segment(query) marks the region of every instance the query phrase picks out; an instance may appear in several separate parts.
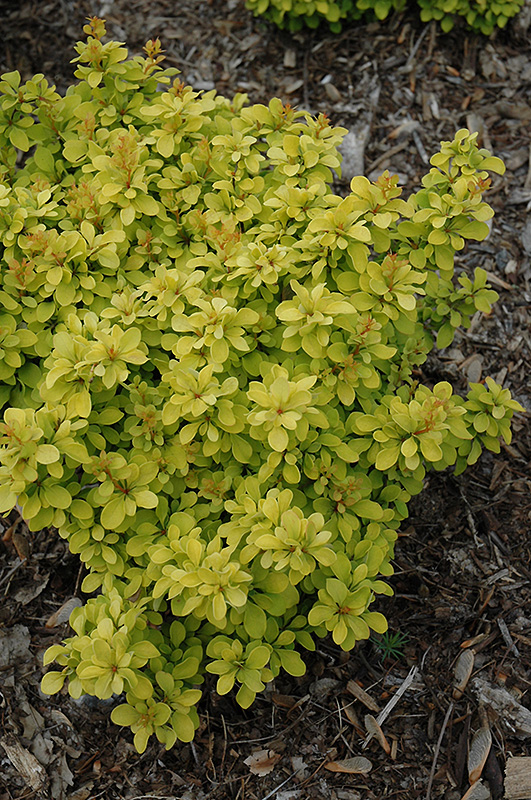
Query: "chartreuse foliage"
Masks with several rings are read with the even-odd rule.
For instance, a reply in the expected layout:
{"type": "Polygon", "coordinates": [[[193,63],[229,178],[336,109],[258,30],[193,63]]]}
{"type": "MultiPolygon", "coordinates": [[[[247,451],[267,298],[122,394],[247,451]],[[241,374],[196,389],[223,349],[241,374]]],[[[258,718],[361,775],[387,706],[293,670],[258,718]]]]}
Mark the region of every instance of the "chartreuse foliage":
{"type": "Polygon", "coordinates": [[[487,170],[503,171],[503,164],[475,146],[475,137],[463,129],[435,155],[420,191],[403,201],[395,178],[386,173],[375,183],[357,176],[344,200],[328,188],[341,163],[336,147],[344,132],[274,99],[267,107],[193,91],[160,66],[160,42],[148,42],[145,57],[131,58],[117,42],[102,43],[103,22],[94,18],[86,28],[88,42],[77,44],[77,83],[61,98],[41,75],[24,84],[17,73],[6,74],[0,84],[0,190],[2,401],[5,408],[0,426],[0,512],[8,513],[17,503],[32,530],[54,526],[88,569],[82,590],[97,594],[71,615],[72,637],[48,650],[44,661],[60,665],[43,677],[43,691],[58,692],[66,681],[70,695],[125,696],[111,715],[116,723],[130,727],[141,752],[153,732],[166,747],[191,739],[198,724],[196,707],[205,673],[215,674],[220,695],[235,689],[244,708],[282,670],[301,676],[306,668],[298,652],[329,633],[344,650],[387,626],[383,614],[369,610],[375,594],[388,594],[394,542],[411,496],[421,491],[426,470],[455,465],[458,473],[478,458],[482,445],[496,452],[518,404],[492,381],[472,386],[467,399],[454,394],[449,383],[420,386],[412,376],[435,343],[444,347],[477,310],[488,312],[495,297],[481,272],[454,280],[453,254],[469,239],[483,239],[492,210],[480,198],[488,183],[487,170]]]}
{"type": "MultiPolygon", "coordinates": [[[[406,0],[246,0],[246,5],[256,16],[262,15],[280,27],[294,32],[304,27],[317,28],[321,22],[326,22],[332,32],[340,32],[343,23],[359,19],[365,14],[370,18],[384,20],[392,11],[402,11],[406,5],[406,0]]],[[[417,0],[422,21],[438,20],[444,32],[450,31],[458,20],[463,19],[470,28],[485,35],[491,34],[496,27],[503,28],[511,17],[515,16],[523,6],[525,0],[508,0],[500,2],[496,0],[417,0]]]]}

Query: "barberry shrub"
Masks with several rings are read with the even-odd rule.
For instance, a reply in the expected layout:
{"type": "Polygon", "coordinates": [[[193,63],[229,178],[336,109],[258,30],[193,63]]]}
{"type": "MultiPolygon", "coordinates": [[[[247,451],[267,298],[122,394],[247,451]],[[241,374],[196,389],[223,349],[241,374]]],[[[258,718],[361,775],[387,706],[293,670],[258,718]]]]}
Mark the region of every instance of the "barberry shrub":
{"type": "MultiPolygon", "coordinates": [[[[316,28],[322,23],[327,24],[331,31],[337,33],[341,31],[343,24],[359,19],[364,15],[368,18],[383,20],[391,13],[403,11],[406,6],[406,0],[246,0],[246,6],[257,16],[263,16],[281,28],[297,31],[304,27],[316,28]]],[[[497,27],[502,28],[521,10],[525,0],[443,0],[417,0],[420,10],[420,17],[422,21],[436,20],[444,32],[451,30],[458,21],[464,21],[468,27],[485,35],[490,35],[497,27]]]]}
{"type": "Polygon", "coordinates": [[[519,405],[494,381],[472,385],[466,399],[455,394],[448,382],[422,386],[420,367],[435,343],[444,348],[478,310],[488,313],[495,298],[482,271],[454,278],[454,254],[470,239],[483,239],[492,210],[482,200],[490,170],[503,172],[502,162],[476,147],[475,136],[463,129],[435,155],[420,191],[403,201],[396,177],[385,173],[374,183],[356,176],[346,198],[328,188],[341,163],[336,147],[345,131],[274,99],[266,106],[194,91],[161,66],[160,41],[148,41],[145,57],[130,58],[119,42],[103,42],[104,22],[93,17],[85,28],[88,41],[77,44],[77,81],[62,98],[41,74],[24,84],[14,71],[0,81],[1,398],[4,408],[0,432],[0,513],[18,507],[31,529],[55,528],[87,568],[82,591],[94,595],[71,615],[72,636],[47,650],[44,661],[60,667],[44,674],[42,691],[55,694],[66,684],[71,696],[123,697],[111,719],[132,729],[136,747],[143,752],[152,733],[166,746],[193,739],[204,673],[215,674],[220,695],[237,688],[236,701],[245,708],[282,669],[298,677],[306,670],[300,653],[328,634],[345,650],[386,627],[385,617],[369,608],[376,594],[387,594],[393,547],[410,498],[421,491],[426,470],[455,465],[457,474],[477,459],[483,446],[497,452],[500,435],[510,442],[509,420],[519,405]]]}

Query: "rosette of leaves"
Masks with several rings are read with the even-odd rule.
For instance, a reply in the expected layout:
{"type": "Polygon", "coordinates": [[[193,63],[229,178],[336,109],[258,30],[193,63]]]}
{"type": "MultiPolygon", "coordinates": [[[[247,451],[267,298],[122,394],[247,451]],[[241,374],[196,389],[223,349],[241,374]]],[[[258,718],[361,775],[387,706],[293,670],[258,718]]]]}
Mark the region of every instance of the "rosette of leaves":
{"type": "Polygon", "coordinates": [[[0,377],[0,514],[18,505],[31,530],[54,527],[87,567],[82,591],[97,594],[71,616],[72,636],[48,650],[44,691],[126,698],[112,713],[115,723],[130,727],[137,749],[144,750],[152,734],[167,747],[192,739],[199,722],[197,707],[205,674],[217,675],[218,692],[233,691],[244,707],[283,669],[296,677],[305,671],[301,652],[329,633],[344,650],[386,626],[384,617],[370,608],[376,595],[388,594],[396,532],[428,470],[475,463],[483,447],[496,451],[520,405],[491,380],[472,386],[466,399],[456,395],[448,382],[425,388],[414,373],[434,345],[445,346],[476,311],[488,312],[495,298],[483,272],[454,274],[454,255],[468,240],[485,237],[491,210],[482,199],[490,171],[503,171],[503,164],[475,145],[475,136],[464,130],[442,145],[419,191],[403,201],[396,178],[385,174],[375,183],[356,177],[346,198],[333,195],[329,184],[341,161],[336,147],[345,131],[275,100],[248,108],[244,95],[229,99],[185,87],[172,69],[162,69],[160,41],[147,42],[144,56],[131,58],[119,43],[104,40],[104,23],[94,17],[86,27],[87,41],[78,45],[77,83],[62,97],[40,76],[24,84],[15,72],[0,80],[0,347],[4,353],[0,377]]]}

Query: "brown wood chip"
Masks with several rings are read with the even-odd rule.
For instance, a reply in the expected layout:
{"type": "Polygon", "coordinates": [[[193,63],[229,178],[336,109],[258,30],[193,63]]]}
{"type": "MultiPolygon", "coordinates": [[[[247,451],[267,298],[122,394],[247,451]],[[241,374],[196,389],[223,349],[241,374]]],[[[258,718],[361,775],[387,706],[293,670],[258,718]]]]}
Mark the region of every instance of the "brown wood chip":
{"type": "Polygon", "coordinates": [[[378,713],[381,709],[374,699],[353,680],[350,680],[347,685],[347,690],[371,711],[378,713]]]}
{"type": "Polygon", "coordinates": [[[297,60],[297,55],[295,50],[290,48],[285,51],[284,56],[284,67],[289,68],[295,68],[297,60]]]}
{"type": "Polygon", "coordinates": [[[509,757],[507,761],[505,773],[505,800],[528,800],[531,796],[531,756],[526,756],[522,757],[509,757]]]}
{"type": "Polygon", "coordinates": [[[277,693],[272,693],[271,698],[274,704],[282,708],[292,709],[297,703],[297,699],[290,695],[281,694],[277,693]]]}
{"type": "Polygon", "coordinates": [[[48,779],[45,769],[43,767],[33,754],[23,747],[14,736],[7,736],[0,739],[0,743],[4,749],[9,760],[28,785],[36,792],[41,791],[47,783],[48,779]]]}

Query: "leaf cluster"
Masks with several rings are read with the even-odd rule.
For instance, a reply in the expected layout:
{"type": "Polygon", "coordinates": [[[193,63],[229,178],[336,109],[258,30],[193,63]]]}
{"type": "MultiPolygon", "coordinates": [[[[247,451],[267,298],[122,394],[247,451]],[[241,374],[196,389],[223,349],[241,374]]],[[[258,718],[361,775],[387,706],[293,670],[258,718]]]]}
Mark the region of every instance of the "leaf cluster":
{"type": "MultiPolygon", "coordinates": [[[[322,23],[326,23],[333,33],[341,32],[342,24],[357,20],[364,16],[369,19],[384,20],[390,13],[403,11],[406,5],[406,0],[246,0],[246,6],[257,16],[263,16],[281,28],[295,32],[303,27],[316,28],[322,23]]],[[[450,31],[458,21],[463,20],[472,30],[489,36],[497,27],[502,28],[520,11],[523,5],[523,0],[506,0],[502,2],[495,0],[417,0],[420,8],[420,19],[425,22],[436,19],[444,32],[450,31]]]]}

